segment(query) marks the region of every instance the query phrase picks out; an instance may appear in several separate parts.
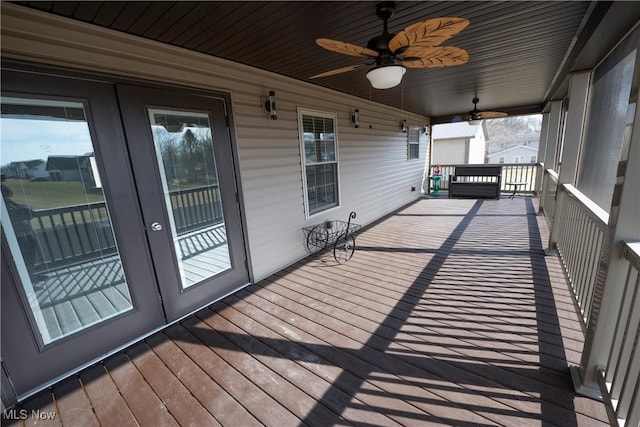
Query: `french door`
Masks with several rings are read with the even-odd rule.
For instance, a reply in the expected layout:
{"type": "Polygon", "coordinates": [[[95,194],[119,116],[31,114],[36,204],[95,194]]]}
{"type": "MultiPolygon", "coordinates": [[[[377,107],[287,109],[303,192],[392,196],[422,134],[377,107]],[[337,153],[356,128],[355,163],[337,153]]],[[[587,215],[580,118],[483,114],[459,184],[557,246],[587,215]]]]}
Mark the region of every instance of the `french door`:
{"type": "Polygon", "coordinates": [[[225,295],[248,281],[241,221],[235,182],[234,162],[224,102],[221,98],[184,94],[180,92],[129,86],[118,86],[117,91],[137,184],[152,257],[168,320],[174,320],[213,299],[225,295]]]}
{"type": "Polygon", "coordinates": [[[19,396],[122,346],[248,283],[248,277],[231,138],[227,123],[227,99],[223,96],[164,89],[55,77],[3,70],[1,103],[2,197],[0,204],[2,223],[2,362],[19,396]]]}

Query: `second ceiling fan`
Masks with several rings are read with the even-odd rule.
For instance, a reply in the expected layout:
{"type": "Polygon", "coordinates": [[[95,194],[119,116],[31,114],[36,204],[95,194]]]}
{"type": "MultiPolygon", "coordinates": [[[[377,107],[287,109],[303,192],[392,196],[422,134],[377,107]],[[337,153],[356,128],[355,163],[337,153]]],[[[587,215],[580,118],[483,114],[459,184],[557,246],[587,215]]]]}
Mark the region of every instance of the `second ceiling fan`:
{"type": "Polygon", "coordinates": [[[474,109],[468,113],[468,123],[472,125],[476,125],[481,123],[483,119],[489,119],[507,117],[508,113],[493,111],[479,111],[477,108],[477,104],[479,101],[479,97],[474,97],[472,101],[474,105],[474,109]]]}
{"type": "Polygon", "coordinates": [[[395,12],[395,2],[383,2],[377,5],[377,16],[383,20],[383,33],[369,40],[366,48],[345,42],[323,38],[316,39],[316,43],[325,49],[339,53],[368,59],[367,63],[338,68],[309,77],[312,79],[331,76],[351,71],[366,66],[376,65],[367,72],[367,77],[375,89],[385,89],[397,86],[400,82],[407,68],[431,68],[461,65],[466,63],[469,58],[468,52],[455,46],[441,46],[442,43],[461,31],[470,23],[467,19],[459,17],[450,17],[434,18],[413,24],[396,34],[388,33],[388,21],[395,12]]]}

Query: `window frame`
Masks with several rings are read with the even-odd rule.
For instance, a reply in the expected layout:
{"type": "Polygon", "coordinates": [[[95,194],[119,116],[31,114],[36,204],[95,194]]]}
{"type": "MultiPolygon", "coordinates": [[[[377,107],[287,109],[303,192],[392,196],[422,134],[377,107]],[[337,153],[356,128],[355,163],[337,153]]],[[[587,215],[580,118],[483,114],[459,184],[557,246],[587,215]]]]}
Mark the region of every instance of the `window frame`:
{"type": "Polygon", "coordinates": [[[407,161],[420,160],[420,144],[421,140],[420,133],[420,127],[416,126],[408,126],[407,135],[407,161]],[[411,157],[411,146],[417,146],[417,157],[411,157]],[[417,141],[412,141],[411,136],[412,130],[417,132],[417,141]]]}
{"type": "Polygon", "coordinates": [[[306,219],[337,209],[341,207],[341,193],[339,157],[338,130],[338,124],[337,113],[308,109],[299,107],[297,113],[297,120],[299,135],[299,144],[301,172],[303,187],[304,209],[306,219]],[[335,160],[310,164],[307,163],[305,152],[304,127],[303,116],[309,116],[313,118],[331,119],[333,122],[334,144],[335,160]],[[309,189],[307,179],[307,167],[313,165],[321,165],[324,164],[335,164],[336,194],[336,205],[327,206],[317,211],[311,212],[309,201],[309,189]]]}

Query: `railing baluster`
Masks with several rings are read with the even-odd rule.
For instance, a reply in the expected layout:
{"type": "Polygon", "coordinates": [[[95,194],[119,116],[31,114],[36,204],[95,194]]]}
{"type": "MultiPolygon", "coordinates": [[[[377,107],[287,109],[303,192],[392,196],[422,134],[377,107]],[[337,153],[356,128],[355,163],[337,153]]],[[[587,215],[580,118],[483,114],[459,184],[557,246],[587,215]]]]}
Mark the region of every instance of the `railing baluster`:
{"type": "Polygon", "coordinates": [[[592,250],[590,256],[591,262],[587,269],[588,271],[588,281],[589,279],[588,287],[586,291],[586,297],[585,312],[587,313],[586,317],[586,324],[590,323],[596,288],[598,278],[598,274],[600,270],[600,258],[603,251],[604,240],[606,235],[596,224],[592,224],[595,231],[595,236],[593,240],[592,250]]]}
{"type": "MultiPolygon", "coordinates": [[[[88,209],[84,208],[80,210],[79,211],[83,221],[83,227],[89,243],[91,250],[91,252],[95,252],[100,248],[95,245],[94,246],[94,239],[92,239],[93,234],[89,228],[89,225],[90,221],[88,221],[85,217],[85,213],[88,213],[90,217],[90,208],[88,209]]],[[[99,243],[100,242],[95,242],[95,243],[99,243]]]]}
{"type": "Polygon", "coordinates": [[[638,335],[640,328],[640,310],[634,310],[634,308],[640,307],[640,281],[637,272],[635,281],[627,279],[628,287],[633,288],[631,291],[631,301],[627,312],[625,313],[626,321],[624,325],[624,337],[620,349],[620,353],[616,371],[612,383],[611,392],[613,397],[618,399],[618,406],[616,409],[619,417],[626,418],[628,411],[634,388],[632,382],[638,380],[638,371],[634,369],[633,360],[638,357],[638,335]]]}
{"type": "MultiPolygon", "coordinates": [[[[54,256],[50,241],[47,235],[46,231],[46,227],[45,227],[41,216],[37,216],[37,220],[40,227],[40,235],[42,235],[44,242],[45,240],[45,245],[48,252],[48,258],[52,260],[54,259],[54,256]]],[[[43,264],[47,258],[47,255],[43,253],[43,264]]]]}
{"type": "Polygon", "coordinates": [[[67,224],[65,220],[65,215],[66,214],[62,213],[60,215],[60,219],[62,227],[63,231],[64,229],[64,234],[68,243],[69,254],[65,257],[71,258],[75,255],[75,251],[73,246],[74,246],[71,238],[70,235],[67,224]]]}
{"type": "Polygon", "coordinates": [[[71,212],[71,219],[73,223],[73,229],[80,246],[81,254],[82,252],[84,254],[88,252],[85,247],[82,237],[80,234],[80,228],[76,220],[76,213],[79,213],[77,212],[71,212]]]}

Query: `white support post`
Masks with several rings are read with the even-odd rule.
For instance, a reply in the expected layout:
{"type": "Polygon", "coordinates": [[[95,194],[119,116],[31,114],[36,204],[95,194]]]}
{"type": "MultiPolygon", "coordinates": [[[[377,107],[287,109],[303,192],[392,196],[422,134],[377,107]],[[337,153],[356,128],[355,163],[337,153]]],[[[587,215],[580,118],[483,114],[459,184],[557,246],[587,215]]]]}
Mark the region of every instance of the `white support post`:
{"type": "Polygon", "coordinates": [[[621,256],[622,241],[640,241],[640,174],[640,109],[633,103],[629,108],[635,108],[633,125],[629,142],[624,144],[619,170],[624,172],[618,178],[613,199],[610,220],[612,234],[611,241],[611,251],[607,273],[600,302],[588,326],[580,367],[574,367],[571,371],[576,389],[579,393],[593,397],[600,393],[597,378],[597,368],[606,367],[614,335],[618,312],[621,302],[628,264],[621,256]]]}
{"type": "Polygon", "coordinates": [[[539,206],[538,213],[542,212],[543,204],[542,194],[543,192],[542,188],[544,172],[544,160],[547,144],[547,138],[549,115],[548,113],[543,113],[539,145],[537,157],[537,162],[540,166],[536,166],[536,180],[534,188],[534,194],[538,196],[539,200],[539,206]]]}
{"type": "MultiPolygon", "coordinates": [[[[555,158],[560,136],[560,130],[562,114],[562,100],[554,100],[549,103],[549,111],[543,117],[541,132],[541,143],[539,153],[539,160],[543,165],[540,171],[540,182],[541,190],[539,208],[540,212],[544,210],[544,202],[546,199],[548,185],[544,177],[545,168],[554,168],[555,158]]],[[[551,217],[548,221],[552,221],[551,217]]]]}
{"type": "MultiPolygon", "coordinates": [[[[575,185],[576,183],[584,125],[586,120],[588,97],[592,72],[588,71],[581,71],[571,75],[569,94],[569,108],[566,117],[564,137],[560,146],[562,151],[560,162],[558,177],[558,188],[564,184],[570,184],[575,185]]],[[[555,218],[559,217],[562,210],[562,197],[558,197],[556,203],[554,219],[551,224],[551,229],[549,245],[550,250],[555,250],[559,228],[555,218]]],[[[560,194],[559,190],[556,194],[560,194]]]]}
{"type": "Polygon", "coordinates": [[[548,114],[548,120],[545,155],[542,161],[544,162],[546,168],[555,169],[556,153],[560,144],[562,117],[562,110],[563,100],[554,100],[550,102],[550,110],[548,114]]]}

